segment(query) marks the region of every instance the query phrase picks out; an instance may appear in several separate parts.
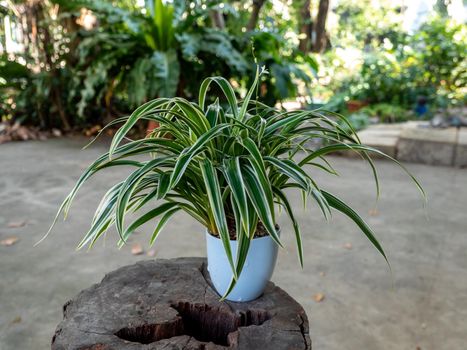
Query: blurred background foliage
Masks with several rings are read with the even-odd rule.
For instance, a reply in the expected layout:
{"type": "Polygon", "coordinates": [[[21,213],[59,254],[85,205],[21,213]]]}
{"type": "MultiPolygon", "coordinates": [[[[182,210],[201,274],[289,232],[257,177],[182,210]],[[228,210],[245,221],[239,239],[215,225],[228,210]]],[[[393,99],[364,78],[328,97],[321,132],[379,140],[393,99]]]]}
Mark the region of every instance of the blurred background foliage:
{"type": "Polygon", "coordinates": [[[127,114],[139,104],[157,97],[181,96],[191,100],[196,96],[199,84],[206,76],[221,75],[227,77],[242,95],[251,81],[257,63],[268,68],[269,74],[263,77],[258,93],[261,100],[271,105],[278,104],[291,108],[300,105],[306,108],[321,106],[345,114],[359,128],[367,126],[369,118],[376,117],[382,122],[397,122],[431,114],[418,112],[420,103],[427,106],[429,112],[466,105],[467,53],[467,30],[464,22],[449,15],[450,1],[438,0],[420,24],[407,23],[408,1],[370,0],[314,0],[254,0],[250,1],[182,0],[165,1],[157,0],[0,0],[0,115],[3,121],[18,122],[43,128],[78,129],[107,122],[113,118],[127,114]]]}

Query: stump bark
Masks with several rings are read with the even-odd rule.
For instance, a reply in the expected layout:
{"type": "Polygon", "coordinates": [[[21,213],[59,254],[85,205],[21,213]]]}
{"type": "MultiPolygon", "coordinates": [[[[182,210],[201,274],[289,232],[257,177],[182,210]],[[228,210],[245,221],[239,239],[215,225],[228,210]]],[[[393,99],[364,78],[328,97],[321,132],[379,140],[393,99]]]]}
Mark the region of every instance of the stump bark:
{"type": "Polygon", "coordinates": [[[302,307],[284,291],[270,282],[262,296],[252,302],[242,303],[219,301],[220,297],[211,287],[205,259],[201,258],[181,258],[168,260],[143,261],[130,266],[126,266],[106,275],[101,282],[83,291],[76,297],[65,304],[63,309],[64,319],[58,326],[52,341],[52,350],[170,350],[257,349],[277,350],[282,349],[311,349],[311,344],[307,317],[302,307]]]}

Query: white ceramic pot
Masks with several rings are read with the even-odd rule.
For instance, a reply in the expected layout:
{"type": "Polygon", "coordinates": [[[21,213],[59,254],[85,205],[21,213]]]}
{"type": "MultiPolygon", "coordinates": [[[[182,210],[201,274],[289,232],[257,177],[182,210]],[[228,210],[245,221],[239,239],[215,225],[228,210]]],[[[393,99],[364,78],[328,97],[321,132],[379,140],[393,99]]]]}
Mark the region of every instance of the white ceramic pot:
{"type": "MultiPolygon", "coordinates": [[[[273,273],[277,256],[278,246],[269,235],[264,237],[256,238],[251,241],[248,253],[243,269],[235,287],[227,297],[227,300],[238,302],[244,302],[253,300],[259,297],[263,292],[273,273]]],[[[219,294],[223,296],[227,290],[233,276],[230,265],[226,256],[221,240],[213,236],[206,232],[208,269],[212,283],[219,294]]],[[[237,240],[231,240],[230,245],[234,257],[236,256],[237,248],[237,240]]]]}

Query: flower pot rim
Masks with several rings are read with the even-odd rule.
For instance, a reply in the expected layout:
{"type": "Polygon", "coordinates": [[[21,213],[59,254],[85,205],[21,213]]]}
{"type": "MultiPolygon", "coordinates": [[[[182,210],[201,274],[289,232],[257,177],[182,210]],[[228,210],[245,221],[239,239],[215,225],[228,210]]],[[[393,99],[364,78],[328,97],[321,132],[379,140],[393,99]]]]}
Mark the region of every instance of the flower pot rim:
{"type": "MultiPolygon", "coordinates": [[[[206,234],[216,239],[220,240],[222,239],[218,236],[213,235],[208,229],[205,229],[206,234]]],[[[254,240],[266,238],[270,238],[272,239],[270,235],[268,233],[267,235],[259,237],[253,237],[253,241],[254,240]]],[[[280,237],[281,230],[280,225],[278,230],[277,228],[277,233],[280,237]]],[[[233,240],[229,238],[229,241],[234,242],[238,241],[235,239],[233,240]]]]}

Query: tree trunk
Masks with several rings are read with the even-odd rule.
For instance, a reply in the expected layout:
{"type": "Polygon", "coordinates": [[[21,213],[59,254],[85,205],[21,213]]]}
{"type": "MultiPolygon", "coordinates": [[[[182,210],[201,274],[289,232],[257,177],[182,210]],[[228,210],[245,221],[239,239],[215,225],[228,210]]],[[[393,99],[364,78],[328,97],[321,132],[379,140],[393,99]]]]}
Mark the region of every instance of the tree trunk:
{"type": "Polygon", "coordinates": [[[210,13],[210,15],[213,25],[215,28],[224,29],[225,27],[225,23],[223,15],[219,10],[212,10],[210,13]]]}
{"type": "Polygon", "coordinates": [[[44,73],[50,87],[50,91],[47,97],[47,107],[40,102],[36,103],[37,112],[42,127],[51,127],[53,124],[51,110],[55,107],[64,130],[71,130],[71,125],[62,102],[61,86],[57,85],[55,82],[58,77],[57,65],[55,61],[53,44],[52,29],[47,21],[53,18],[51,11],[58,9],[49,3],[41,0],[29,0],[16,3],[13,2],[9,3],[10,7],[19,19],[23,33],[23,44],[25,48],[25,53],[32,59],[34,63],[30,69],[35,73],[44,73]]]}
{"type": "Polygon", "coordinates": [[[251,302],[240,302],[220,301],[220,296],[212,289],[205,259],[199,258],[179,258],[171,260],[162,259],[142,261],[134,265],[123,267],[110,273],[99,283],[82,292],[63,306],[63,320],[57,328],[51,344],[51,350],[106,350],[134,350],[138,349],[167,350],[181,349],[200,350],[248,350],[257,349],[280,350],[312,350],[308,320],[303,307],[280,288],[269,282],[263,295],[251,302]]]}
{"type": "Polygon", "coordinates": [[[312,48],[313,52],[322,52],[326,48],[328,40],[326,30],[326,24],[327,16],[329,8],[329,0],[320,0],[319,5],[317,17],[314,30],[315,34],[315,39],[312,48]]]}
{"type": "Polygon", "coordinates": [[[302,36],[299,42],[299,50],[306,54],[309,51],[310,47],[312,32],[313,24],[312,26],[311,9],[311,0],[305,0],[300,10],[300,36],[302,36]]]}
{"type": "Polygon", "coordinates": [[[251,16],[247,25],[247,31],[251,31],[255,29],[256,28],[259,17],[260,12],[265,2],[265,0],[253,0],[253,7],[252,11],[251,16]]]}
{"type": "Polygon", "coordinates": [[[54,53],[53,50],[53,40],[48,26],[44,22],[46,18],[47,18],[44,13],[50,9],[44,7],[40,2],[35,2],[35,8],[37,12],[36,18],[37,24],[38,40],[37,46],[38,50],[42,52],[43,57],[38,58],[46,65],[40,69],[46,73],[48,68],[51,81],[50,96],[57,109],[58,115],[62,124],[63,129],[67,131],[71,130],[71,125],[68,119],[62,104],[61,88],[54,83],[58,76],[57,68],[53,58],[54,53]]]}
{"type": "MultiPolygon", "coordinates": [[[[66,57],[66,61],[68,66],[73,67],[78,63],[79,59],[77,49],[81,41],[81,36],[77,34],[81,28],[76,21],[78,17],[74,14],[70,14],[61,20],[62,26],[66,29],[67,33],[74,33],[77,35],[74,35],[70,38],[71,40],[68,46],[70,50],[68,55],[66,57]]],[[[63,11],[58,12],[61,14],[63,11]]]]}

